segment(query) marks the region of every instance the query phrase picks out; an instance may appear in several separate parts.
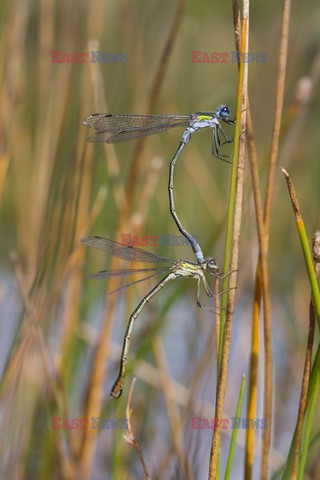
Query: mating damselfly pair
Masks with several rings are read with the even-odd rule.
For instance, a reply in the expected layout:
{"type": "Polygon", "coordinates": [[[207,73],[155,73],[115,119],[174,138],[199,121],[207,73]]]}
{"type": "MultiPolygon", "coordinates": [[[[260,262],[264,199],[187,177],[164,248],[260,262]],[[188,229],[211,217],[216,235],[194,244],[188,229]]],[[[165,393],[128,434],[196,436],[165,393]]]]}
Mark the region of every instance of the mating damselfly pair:
{"type": "Polygon", "coordinates": [[[189,276],[197,281],[197,303],[199,307],[213,311],[213,303],[204,306],[201,299],[201,285],[203,285],[206,293],[206,297],[212,299],[213,295],[206,280],[205,273],[221,278],[216,262],[211,258],[205,259],[199,244],[194,237],[189,234],[182,224],[175,210],[173,187],[174,187],[174,170],[176,162],[185,145],[189,142],[193,133],[204,128],[212,128],[213,132],[212,141],[212,153],[215,157],[227,161],[227,156],[220,153],[219,147],[232,141],[227,135],[221,125],[221,121],[231,126],[235,121],[230,119],[230,111],[227,105],[221,105],[214,111],[195,113],[191,115],[142,115],[120,114],[93,114],[87,117],[83,122],[85,126],[95,129],[96,133],[89,137],[89,141],[115,143],[138,138],[162,132],[174,127],[186,127],[182,136],[178,147],[170,163],[168,188],[170,211],[179,230],[190,243],[196,257],[197,263],[184,260],[174,261],[147,251],[133,247],[123,245],[113,241],[99,237],[87,237],[81,240],[86,245],[126,260],[154,263],[164,262],[166,266],[158,268],[129,269],[102,271],[90,277],[97,278],[108,278],[116,276],[125,276],[135,273],[147,273],[151,275],[132,283],[137,283],[160,274],[165,275],[149,292],[140,302],[130,316],[123,343],[119,375],[111,391],[111,397],[118,398],[121,394],[123,389],[130,342],[135,321],[151,298],[155,296],[168,281],[189,276]]]}
{"type": "Polygon", "coordinates": [[[206,128],[212,128],[213,132],[212,141],[212,155],[227,162],[228,156],[221,154],[218,147],[228,143],[232,142],[223,129],[221,125],[221,121],[229,125],[233,125],[235,121],[230,119],[231,114],[227,105],[221,105],[214,111],[202,112],[194,113],[190,115],[147,115],[125,114],[101,114],[97,113],[90,115],[84,119],[83,124],[88,127],[95,129],[98,132],[90,136],[88,140],[92,142],[98,142],[117,143],[159,133],[175,127],[186,127],[176,151],[170,163],[168,189],[170,210],[172,216],[180,232],[190,243],[199,265],[205,260],[199,244],[196,240],[183,226],[175,210],[174,197],[174,170],[176,162],[183,148],[190,140],[194,132],[206,128]]]}
{"type": "Polygon", "coordinates": [[[135,321],[141,313],[147,304],[169,281],[189,277],[197,280],[197,305],[201,308],[214,312],[214,305],[213,296],[205,276],[206,273],[222,278],[219,274],[218,266],[213,258],[208,258],[203,261],[201,265],[187,260],[181,260],[175,261],[139,248],[125,245],[102,237],[95,236],[82,238],[81,242],[88,246],[122,259],[135,262],[164,264],[163,266],[147,268],[131,269],[104,270],[89,276],[93,278],[127,277],[133,274],[148,274],[143,278],[130,283],[109,293],[113,293],[134,284],[142,282],[159,275],[163,275],[163,277],[145,296],[131,314],[128,323],[123,342],[119,374],[112,388],[110,395],[114,398],[118,398],[121,394],[123,389],[126,372],[126,368],[129,348],[135,321]],[[201,293],[201,286],[203,286],[208,304],[204,304],[201,293]]]}

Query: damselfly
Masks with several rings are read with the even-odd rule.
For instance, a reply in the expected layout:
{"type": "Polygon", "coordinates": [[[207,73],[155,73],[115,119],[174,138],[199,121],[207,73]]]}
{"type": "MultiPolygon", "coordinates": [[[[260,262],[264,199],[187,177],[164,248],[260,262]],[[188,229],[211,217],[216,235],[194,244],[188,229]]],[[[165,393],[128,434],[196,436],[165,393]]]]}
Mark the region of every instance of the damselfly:
{"type": "Polygon", "coordinates": [[[162,263],[166,265],[161,267],[133,269],[104,270],[90,276],[90,278],[105,278],[127,276],[133,274],[137,274],[146,273],[150,275],[115,290],[112,293],[121,289],[146,280],[160,274],[165,275],[149,292],[140,302],[131,314],[128,323],[123,342],[119,374],[113,386],[110,394],[112,398],[117,398],[121,395],[124,384],[129,349],[133,328],[135,321],[141,313],[146,305],[164,286],[168,282],[179,278],[188,277],[194,278],[197,282],[197,303],[199,307],[213,312],[213,301],[207,305],[203,304],[201,298],[201,286],[203,284],[207,297],[213,297],[204,273],[208,273],[220,278],[218,267],[214,259],[210,258],[205,259],[200,265],[190,261],[182,260],[175,261],[135,247],[125,245],[105,238],[95,236],[82,238],[81,242],[88,246],[128,261],[133,261],[147,263],[162,263]]]}
{"type": "Polygon", "coordinates": [[[222,121],[230,125],[234,124],[234,120],[230,120],[230,111],[227,105],[221,105],[214,111],[194,113],[190,115],[146,115],[124,114],[100,114],[96,113],[88,116],[82,123],[86,126],[94,129],[98,131],[87,139],[92,142],[97,142],[104,141],[108,143],[116,143],[158,133],[174,127],[186,127],[181,139],[179,146],[170,163],[168,191],[169,191],[169,199],[170,211],[179,230],[190,243],[199,265],[205,260],[199,244],[186,230],[183,226],[175,210],[173,189],[174,183],[174,170],[176,162],[183,148],[189,141],[193,133],[201,129],[209,127],[213,129],[212,146],[212,154],[219,159],[225,160],[229,157],[220,153],[218,147],[233,141],[228,137],[222,127],[220,122],[222,121]]]}

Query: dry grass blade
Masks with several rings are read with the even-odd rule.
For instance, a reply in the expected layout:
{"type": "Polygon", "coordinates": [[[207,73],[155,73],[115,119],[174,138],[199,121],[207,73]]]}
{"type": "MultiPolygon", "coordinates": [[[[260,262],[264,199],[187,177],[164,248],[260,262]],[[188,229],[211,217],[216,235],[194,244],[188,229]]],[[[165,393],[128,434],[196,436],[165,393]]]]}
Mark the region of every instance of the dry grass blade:
{"type": "MultiPolygon", "coordinates": [[[[239,144],[235,143],[233,163],[234,172],[236,173],[236,182],[231,181],[231,185],[230,200],[232,197],[232,186],[234,189],[234,210],[232,222],[232,242],[230,262],[230,270],[232,273],[230,276],[229,289],[227,293],[227,309],[225,325],[220,328],[224,328],[221,361],[218,380],[215,419],[218,425],[223,416],[224,402],[227,380],[228,365],[231,342],[232,322],[234,308],[237,278],[237,273],[239,252],[240,231],[242,208],[244,169],[245,145],[245,135],[239,135],[239,144]]],[[[246,63],[241,62],[240,66],[239,75],[236,132],[244,132],[246,123],[247,86],[248,84],[248,68],[246,63]]],[[[221,427],[219,426],[213,433],[210,457],[209,474],[209,479],[214,480],[217,478],[221,435],[221,427]]],[[[248,51],[249,21],[249,2],[245,0],[243,8],[243,16],[241,32],[241,54],[248,51]]]]}
{"type": "MultiPolygon", "coordinates": [[[[287,171],[282,168],[282,171],[285,176],[292,205],[296,220],[296,224],[309,277],[312,293],[309,308],[309,328],[307,345],[300,398],[298,416],[283,478],[293,480],[301,477],[304,471],[305,459],[308,450],[310,429],[310,423],[312,420],[312,413],[313,407],[311,406],[309,410],[310,419],[307,419],[306,431],[302,453],[300,453],[303,427],[307,405],[313,403],[317,395],[317,387],[313,387],[309,390],[311,376],[312,354],[316,315],[320,327],[319,317],[320,307],[320,299],[318,286],[319,272],[319,252],[320,236],[318,232],[314,235],[312,243],[313,249],[312,255],[309,248],[308,240],[298,200],[293,183],[287,171]],[[312,261],[312,256],[317,266],[314,268],[312,261]]],[[[317,351],[315,358],[314,367],[319,360],[317,351]]]]}
{"type": "Polygon", "coordinates": [[[127,443],[135,448],[138,454],[144,471],[145,477],[148,480],[151,478],[144,458],[142,450],[139,443],[136,439],[133,433],[131,422],[131,417],[133,410],[131,407],[131,401],[134,387],[136,380],[135,376],[131,383],[128,396],[126,408],[126,414],[128,425],[128,433],[122,436],[127,443]]]}
{"type": "MultiPolygon", "coordinates": [[[[252,322],[250,367],[249,388],[247,411],[247,418],[255,418],[257,395],[258,367],[260,330],[260,321],[259,323],[261,296],[262,290],[264,290],[264,316],[270,315],[270,305],[269,286],[267,262],[267,247],[264,240],[263,210],[257,157],[256,150],[249,98],[248,96],[247,107],[247,121],[246,130],[249,159],[254,201],[256,214],[261,264],[258,268],[256,282],[254,297],[252,317],[252,322]]],[[[245,479],[252,479],[252,473],[254,453],[254,445],[255,429],[248,429],[246,433],[245,466],[245,479]]],[[[236,49],[239,51],[240,47],[240,33],[241,29],[240,18],[240,12],[238,2],[233,0],[233,11],[236,49]]]]}
{"type": "MultiPolygon", "coordinates": [[[[286,69],[288,45],[291,0],[284,0],[279,56],[276,100],[276,104],[270,158],[265,201],[264,220],[265,246],[268,251],[271,213],[272,207],[274,185],[276,166],[278,155],[281,123],[285,85],[286,69]]],[[[265,357],[265,377],[264,386],[265,390],[264,405],[264,418],[268,419],[268,428],[264,430],[263,435],[262,455],[261,480],[267,480],[269,465],[269,453],[271,437],[272,397],[272,356],[271,333],[271,318],[264,318],[264,335],[265,357]]],[[[258,265],[257,271],[260,269],[258,265]]]]}
{"type": "MultiPolygon", "coordinates": [[[[258,269],[257,273],[252,315],[252,335],[250,365],[249,392],[247,411],[247,418],[255,418],[257,395],[258,365],[259,353],[260,324],[259,322],[261,297],[262,291],[264,300],[263,305],[264,311],[264,315],[267,325],[271,323],[270,317],[271,313],[269,286],[269,278],[267,260],[267,252],[268,248],[265,240],[263,210],[258,165],[251,112],[248,97],[247,108],[247,122],[246,129],[250,168],[257,224],[260,256],[258,269]]],[[[254,439],[255,433],[254,429],[248,429],[246,433],[245,474],[246,479],[252,478],[252,474],[254,451],[254,439]]],[[[239,33],[241,29],[240,20],[240,12],[237,2],[234,0],[233,5],[235,36],[235,42],[237,50],[239,50],[239,33]]]]}
{"type": "Polygon", "coordinates": [[[305,357],[305,361],[302,380],[298,416],[295,430],[294,441],[294,449],[292,467],[290,475],[290,480],[295,480],[297,477],[299,462],[300,451],[303,427],[303,422],[304,420],[307,402],[307,398],[310,376],[312,360],[312,354],[314,338],[315,324],[315,313],[313,304],[311,298],[309,308],[309,324],[308,337],[305,357]]]}

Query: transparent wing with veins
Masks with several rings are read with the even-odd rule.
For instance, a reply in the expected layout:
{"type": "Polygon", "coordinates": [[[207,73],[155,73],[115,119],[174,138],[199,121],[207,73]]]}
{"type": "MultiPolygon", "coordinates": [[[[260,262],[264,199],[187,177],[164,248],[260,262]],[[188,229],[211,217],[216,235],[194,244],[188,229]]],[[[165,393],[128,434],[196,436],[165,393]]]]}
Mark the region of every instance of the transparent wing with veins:
{"type": "Polygon", "coordinates": [[[129,283],[109,292],[111,294],[126,288],[132,285],[143,282],[158,275],[168,273],[174,261],[147,251],[130,246],[127,246],[106,238],[96,236],[94,237],[86,237],[81,239],[82,243],[93,248],[125,260],[128,260],[147,263],[158,263],[163,262],[171,265],[160,267],[142,268],[132,269],[128,268],[112,270],[103,270],[97,273],[89,275],[89,278],[102,278],[125,277],[135,274],[152,274],[140,279],[129,283]]]}
{"type": "Polygon", "coordinates": [[[145,263],[156,263],[163,262],[173,264],[175,263],[175,261],[158,255],[154,253],[135,247],[122,244],[112,240],[97,236],[91,237],[85,237],[81,239],[82,243],[90,247],[125,260],[134,261],[145,263]]]}
{"type": "Polygon", "coordinates": [[[115,143],[142,137],[159,133],[174,127],[184,127],[188,126],[190,119],[190,115],[144,115],[122,114],[95,114],[87,116],[83,123],[85,126],[97,130],[96,134],[90,136],[88,140],[94,142],[106,141],[108,143],[115,143]]]}

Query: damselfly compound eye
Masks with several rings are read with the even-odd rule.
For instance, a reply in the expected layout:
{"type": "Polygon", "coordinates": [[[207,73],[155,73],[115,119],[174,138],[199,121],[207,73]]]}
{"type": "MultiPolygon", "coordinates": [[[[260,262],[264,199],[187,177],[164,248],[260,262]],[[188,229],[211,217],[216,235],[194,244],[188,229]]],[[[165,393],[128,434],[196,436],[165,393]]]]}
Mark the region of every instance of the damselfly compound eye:
{"type": "Polygon", "coordinates": [[[216,272],[218,271],[218,267],[214,259],[210,258],[206,260],[207,271],[212,272],[216,272]]]}
{"type": "Polygon", "coordinates": [[[223,106],[223,108],[222,106],[219,113],[222,118],[226,118],[230,117],[230,111],[228,107],[227,106],[223,106]]]}

